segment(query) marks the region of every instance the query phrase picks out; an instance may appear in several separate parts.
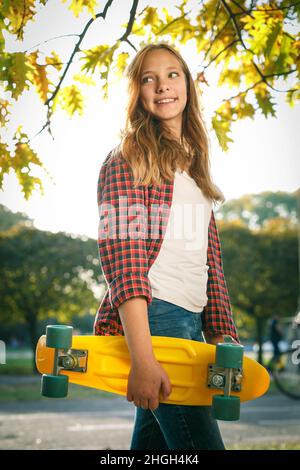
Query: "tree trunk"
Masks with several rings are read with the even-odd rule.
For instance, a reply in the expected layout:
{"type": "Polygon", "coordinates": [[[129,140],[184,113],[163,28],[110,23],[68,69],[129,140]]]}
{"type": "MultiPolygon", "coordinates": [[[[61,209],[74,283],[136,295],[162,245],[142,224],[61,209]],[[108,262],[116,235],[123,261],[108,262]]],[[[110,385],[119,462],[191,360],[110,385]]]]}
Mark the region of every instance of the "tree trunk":
{"type": "Polygon", "coordinates": [[[29,331],[30,337],[30,341],[31,349],[33,353],[32,367],[32,371],[33,373],[37,373],[37,371],[35,363],[35,353],[37,341],[38,340],[37,333],[37,323],[35,318],[31,318],[28,322],[29,331]]]}
{"type": "Polygon", "coordinates": [[[263,365],[263,352],[262,348],[263,342],[263,334],[264,320],[260,317],[255,317],[256,324],[257,338],[258,345],[259,349],[258,350],[257,361],[261,364],[263,365]]]}

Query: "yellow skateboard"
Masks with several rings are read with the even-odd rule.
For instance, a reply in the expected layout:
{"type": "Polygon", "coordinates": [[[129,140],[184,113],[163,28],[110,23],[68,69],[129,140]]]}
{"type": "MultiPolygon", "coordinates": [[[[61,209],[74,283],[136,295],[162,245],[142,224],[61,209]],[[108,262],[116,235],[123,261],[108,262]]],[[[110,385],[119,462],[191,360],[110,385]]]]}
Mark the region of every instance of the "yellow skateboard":
{"type": "MultiPolygon", "coordinates": [[[[225,420],[239,420],[240,402],[256,399],[269,389],[270,378],[266,369],[254,360],[244,356],[243,346],[230,342],[221,343],[216,346],[196,341],[170,337],[151,336],[154,354],[169,376],[172,386],[172,391],[167,400],[160,399],[160,403],[183,405],[192,405],[211,406],[214,418],[225,420]]],[[[124,336],[72,336],[73,327],[62,325],[47,326],[46,335],[41,336],[37,344],[36,353],[36,365],[39,372],[43,374],[41,392],[43,396],[60,398],[67,396],[69,382],[126,396],[128,377],[131,365],[128,347],[124,336]]]]}

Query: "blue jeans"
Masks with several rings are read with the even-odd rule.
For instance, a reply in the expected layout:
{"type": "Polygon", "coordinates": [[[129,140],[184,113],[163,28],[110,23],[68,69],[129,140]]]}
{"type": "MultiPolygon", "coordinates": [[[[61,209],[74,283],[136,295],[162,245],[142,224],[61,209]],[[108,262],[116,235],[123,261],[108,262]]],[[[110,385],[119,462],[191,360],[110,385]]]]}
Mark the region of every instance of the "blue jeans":
{"type": "MultiPolygon", "coordinates": [[[[131,443],[130,450],[187,450],[191,449],[198,450],[225,450],[217,421],[211,416],[211,406],[195,406],[166,404],[160,403],[157,409],[153,410],[136,407],[135,414],[135,420],[131,443]]],[[[151,336],[162,336],[183,338],[203,342],[201,313],[194,313],[172,303],[155,298],[148,307],[148,314],[151,336]]]]}

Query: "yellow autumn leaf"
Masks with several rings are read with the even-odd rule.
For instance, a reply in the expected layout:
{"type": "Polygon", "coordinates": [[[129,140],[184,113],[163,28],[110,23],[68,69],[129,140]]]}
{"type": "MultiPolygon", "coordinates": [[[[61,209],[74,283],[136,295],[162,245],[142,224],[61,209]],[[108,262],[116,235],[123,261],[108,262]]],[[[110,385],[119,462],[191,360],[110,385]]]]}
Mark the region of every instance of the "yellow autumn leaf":
{"type": "Polygon", "coordinates": [[[14,162],[23,170],[26,166],[28,169],[30,163],[42,166],[42,163],[38,156],[29,145],[29,140],[28,135],[24,132],[22,132],[22,125],[19,125],[14,135],[13,139],[16,143],[15,150],[14,162]]]}
{"type": "Polygon", "coordinates": [[[27,82],[28,74],[30,70],[28,59],[25,54],[20,52],[15,53],[5,53],[1,54],[0,59],[0,81],[6,82],[4,86],[4,91],[10,91],[13,99],[17,99],[21,95],[24,90],[30,88],[27,82]]]}
{"type": "Polygon", "coordinates": [[[94,86],[96,85],[96,83],[92,78],[92,77],[82,74],[78,74],[80,73],[76,74],[73,77],[74,80],[79,82],[83,84],[94,86]]]}
{"type": "Polygon", "coordinates": [[[63,65],[61,60],[58,55],[55,51],[52,51],[50,56],[45,57],[45,61],[47,65],[51,65],[59,71],[61,70],[63,65]]]}
{"type": "Polygon", "coordinates": [[[4,175],[9,173],[11,169],[14,171],[19,181],[22,190],[24,194],[25,199],[29,199],[30,196],[34,187],[38,185],[43,193],[43,188],[41,180],[31,174],[33,164],[40,167],[45,167],[34,150],[30,147],[29,142],[28,135],[22,131],[22,125],[19,125],[13,137],[13,141],[15,142],[14,152],[10,153],[7,143],[0,143],[0,188],[2,188],[4,175]]]}
{"type": "Polygon", "coordinates": [[[79,88],[75,85],[67,86],[60,91],[60,100],[59,102],[62,108],[62,109],[66,110],[69,115],[72,116],[77,112],[81,115],[83,114],[83,108],[84,103],[82,94],[79,88]]]}
{"type": "Polygon", "coordinates": [[[85,62],[82,68],[82,72],[83,71],[94,73],[96,68],[100,68],[103,66],[109,65],[112,53],[111,46],[107,44],[104,44],[87,50],[83,50],[84,56],[80,57],[80,60],[83,60],[85,62]]]}
{"type": "Polygon", "coordinates": [[[8,20],[7,29],[11,34],[15,34],[19,40],[24,40],[24,29],[28,21],[33,20],[36,13],[36,0],[19,0],[7,1],[0,1],[1,11],[1,15],[8,20]]]}
{"type": "Polygon", "coordinates": [[[8,144],[2,143],[0,141],[0,187],[2,190],[4,175],[9,173],[11,166],[12,168],[13,160],[10,155],[9,149],[7,145],[8,144]]]}
{"type": "Polygon", "coordinates": [[[17,171],[16,174],[25,199],[28,200],[32,193],[35,188],[39,187],[40,190],[42,195],[44,195],[44,190],[42,182],[40,178],[30,175],[30,173],[25,172],[21,172],[17,171]]]}
{"type": "Polygon", "coordinates": [[[118,78],[121,78],[127,65],[127,62],[129,57],[129,53],[123,52],[118,55],[114,69],[116,72],[118,78]]]}
{"type": "MultiPolygon", "coordinates": [[[[145,35],[145,31],[144,27],[139,24],[136,22],[132,25],[131,35],[143,36],[145,35]]],[[[127,23],[125,23],[121,25],[122,27],[127,28],[127,23]]]]}
{"type": "Polygon", "coordinates": [[[226,106],[222,105],[221,106],[221,107],[217,110],[212,118],[212,125],[215,132],[220,145],[223,151],[227,151],[228,149],[228,143],[233,141],[228,135],[229,132],[231,132],[231,121],[223,114],[221,108],[226,110],[226,106]]]}
{"type": "Polygon", "coordinates": [[[162,11],[165,16],[165,20],[166,24],[169,23],[175,19],[173,17],[169,15],[167,8],[163,7],[162,10],[162,11]]]}
{"type": "Polygon", "coordinates": [[[99,46],[97,46],[91,49],[82,51],[85,55],[79,59],[86,61],[81,70],[84,71],[94,73],[97,68],[99,71],[99,78],[104,81],[102,88],[103,93],[102,95],[103,99],[108,99],[108,76],[113,59],[114,52],[120,46],[120,41],[118,41],[112,46],[106,44],[99,46]]]}
{"type": "Polygon", "coordinates": [[[46,102],[48,95],[50,82],[48,79],[46,71],[46,65],[41,65],[37,63],[38,55],[38,50],[28,55],[28,57],[31,67],[30,71],[28,75],[30,80],[35,86],[38,94],[40,98],[43,102],[46,102]]]}
{"type": "Polygon", "coordinates": [[[221,86],[226,84],[231,88],[239,86],[241,82],[241,70],[237,69],[224,68],[220,73],[218,82],[218,86],[221,86]]]}
{"type": "Polygon", "coordinates": [[[145,13],[141,23],[144,26],[149,25],[153,25],[159,22],[159,17],[157,12],[157,8],[153,7],[148,7],[145,9],[145,13]]]}
{"type": "MultiPolygon", "coordinates": [[[[68,9],[74,13],[75,17],[78,17],[83,10],[85,7],[94,19],[95,17],[95,9],[97,5],[97,0],[71,0],[71,2],[68,9]]],[[[66,3],[67,0],[62,0],[62,3],[66,3]]]]}
{"type": "Polygon", "coordinates": [[[0,126],[3,127],[5,126],[8,120],[8,115],[11,114],[8,108],[11,104],[9,101],[5,100],[4,100],[0,98],[0,126]]]}
{"type": "MultiPolygon", "coordinates": [[[[279,8],[279,1],[261,2],[259,8],[250,10],[240,8],[240,2],[227,2],[235,21],[231,21],[229,10],[222,8],[217,0],[201,2],[180,1],[171,12],[168,1],[161,7],[154,7],[153,2],[137,9],[128,40],[123,34],[122,41],[115,41],[113,45],[102,44],[101,37],[91,49],[84,51],[81,47],[75,50],[75,57],[69,70],[67,63],[71,59],[72,49],[64,59],[67,71],[66,81],[73,75],[75,85],[61,89],[67,84],[64,76],[62,84],[57,76],[53,85],[50,80],[51,73],[62,70],[61,61],[56,51],[49,52],[49,56],[40,56],[43,49],[43,42],[36,46],[37,52],[7,52],[8,37],[18,45],[18,50],[25,50],[35,42],[17,43],[23,36],[29,22],[41,19],[37,13],[45,5],[49,6],[51,2],[47,0],[0,0],[0,85],[12,104],[33,84],[45,107],[47,103],[47,125],[43,124],[43,129],[50,128],[52,116],[58,104],[72,116],[75,112],[82,114],[83,107],[82,85],[91,85],[100,82],[104,98],[108,96],[108,91],[113,81],[107,80],[112,75],[119,79],[126,66],[128,56],[119,50],[120,43],[130,45],[130,37],[134,36],[134,48],[139,49],[151,42],[158,43],[165,40],[179,48],[193,38],[191,46],[196,55],[193,67],[196,78],[197,93],[201,94],[208,68],[217,70],[220,83],[235,87],[238,92],[221,105],[213,122],[220,144],[224,150],[228,147],[231,124],[239,118],[252,117],[254,112],[261,111],[266,115],[273,113],[276,104],[272,87],[278,79],[287,83],[286,99],[290,106],[300,101],[300,63],[299,59],[300,43],[299,33],[288,27],[292,18],[299,18],[299,7],[296,2],[283,1],[285,7],[279,8]],[[256,102],[254,107],[246,101],[249,92],[254,95],[256,102]],[[263,78],[261,74],[266,77],[269,90],[259,88],[263,78]],[[60,88],[51,102],[47,102],[52,89],[60,88]],[[82,68],[72,69],[78,65],[78,58],[83,61],[82,68]],[[239,41],[239,31],[246,47],[239,41]],[[244,94],[239,93],[241,89],[245,90],[244,94]],[[38,55],[42,60],[39,64],[38,55]]],[[[61,0],[66,14],[67,7],[76,16],[95,16],[96,10],[112,13],[111,5],[118,2],[93,0],[61,0]]],[[[6,165],[11,161],[16,173],[19,169],[16,163],[27,155],[34,159],[25,136],[18,140],[18,155],[24,155],[19,160],[14,158],[7,159],[6,165]]],[[[0,105],[0,125],[7,125],[10,109],[3,99],[0,105]]],[[[129,25],[130,11],[128,6],[120,12],[119,25],[126,31],[129,25]]],[[[29,173],[24,167],[19,177],[27,189],[33,186],[29,173]]],[[[82,19],[78,25],[81,35],[86,33],[92,18],[82,19]]],[[[1,156],[10,155],[5,143],[0,148],[1,156]]],[[[64,47],[64,38],[59,45],[64,47]]],[[[105,23],[110,21],[108,13],[105,23]]],[[[125,2],[120,1],[120,9],[125,2]]]]}

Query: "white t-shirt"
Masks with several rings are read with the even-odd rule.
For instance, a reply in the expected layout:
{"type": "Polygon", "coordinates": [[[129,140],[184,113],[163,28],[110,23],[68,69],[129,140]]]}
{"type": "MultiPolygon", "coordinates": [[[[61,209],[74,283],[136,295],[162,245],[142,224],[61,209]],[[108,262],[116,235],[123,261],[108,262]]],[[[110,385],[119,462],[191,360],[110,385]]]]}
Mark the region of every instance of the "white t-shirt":
{"type": "Polygon", "coordinates": [[[208,230],[212,208],[212,201],[206,198],[195,182],[185,171],[177,170],[175,175],[172,204],[164,239],[157,257],[149,271],[149,279],[152,289],[152,296],[175,304],[195,313],[201,312],[207,303],[207,282],[208,276],[207,272],[209,268],[207,264],[208,230]]]}

